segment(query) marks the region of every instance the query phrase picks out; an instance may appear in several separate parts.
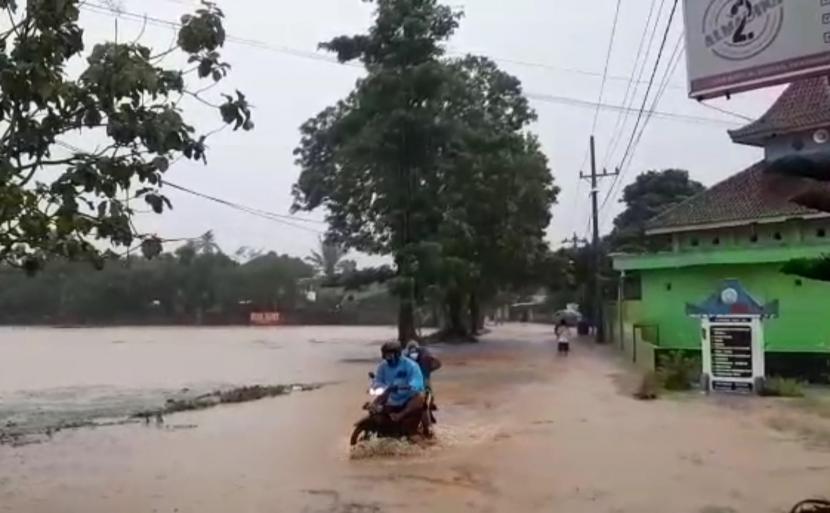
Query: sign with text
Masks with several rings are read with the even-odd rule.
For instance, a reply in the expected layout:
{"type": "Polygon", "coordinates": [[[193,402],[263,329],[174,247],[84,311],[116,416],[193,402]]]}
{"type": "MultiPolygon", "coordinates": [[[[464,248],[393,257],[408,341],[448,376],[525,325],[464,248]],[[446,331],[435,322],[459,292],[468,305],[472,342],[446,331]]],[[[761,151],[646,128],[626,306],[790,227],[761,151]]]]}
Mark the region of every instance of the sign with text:
{"type": "Polygon", "coordinates": [[[281,316],[279,312],[250,312],[250,324],[256,326],[275,326],[280,324],[281,320],[281,316]]]}
{"type": "Polygon", "coordinates": [[[687,58],[690,98],[703,99],[765,87],[821,74],[830,70],[830,0],[684,0],[685,8],[687,58]]]}
{"type": "Polygon", "coordinates": [[[753,378],[752,362],[753,358],[752,330],[751,326],[733,325],[711,325],[712,378],[730,378],[749,379],[753,378]]]}

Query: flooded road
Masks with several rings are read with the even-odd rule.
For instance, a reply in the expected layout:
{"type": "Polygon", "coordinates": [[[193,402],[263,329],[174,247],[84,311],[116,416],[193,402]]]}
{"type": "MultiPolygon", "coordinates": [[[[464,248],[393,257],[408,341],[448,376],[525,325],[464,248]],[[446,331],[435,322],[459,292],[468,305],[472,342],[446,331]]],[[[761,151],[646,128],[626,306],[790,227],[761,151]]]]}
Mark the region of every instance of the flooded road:
{"type": "Polygon", "coordinates": [[[168,417],[163,425],[132,425],[60,432],[48,443],[20,447],[0,446],[0,512],[75,513],[148,512],[296,512],[305,513],[464,512],[768,512],[783,511],[801,498],[830,494],[830,420],[779,402],[746,398],[705,398],[693,395],[647,403],[631,400],[626,386],[634,379],[609,350],[578,343],[569,359],[555,358],[548,327],[505,325],[476,345],[437,349],[446,366],[435,377],[440,409],[437,445],[393,457],[351,459],[347,441],[351,423],[359,417],[366,380],[380,342],[393,335],[392,330],[367,328],[296,328],[264,330],[62,330],[0,331],[0,413],[12,402],[61,408],[74,404],[73,393],[92,403],[95,390],[128,397],[162,394],[182,388],[237,384],[325,381],[334,383],[317,391],[168,417]],[[43,396],[65,390],[64,399],[40,404],[43,396]],[[21,349],[21,339],[33,342],[21,349]]]}

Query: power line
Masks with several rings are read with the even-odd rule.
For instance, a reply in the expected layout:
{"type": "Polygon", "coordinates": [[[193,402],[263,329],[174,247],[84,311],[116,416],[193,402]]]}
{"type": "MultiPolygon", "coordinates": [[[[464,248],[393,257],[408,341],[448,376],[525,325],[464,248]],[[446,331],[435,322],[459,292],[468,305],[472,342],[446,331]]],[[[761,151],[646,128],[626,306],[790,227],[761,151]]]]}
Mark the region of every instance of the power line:
{"type": "MultiPolygon", "coordinates": [[[[351,63],[342,63],[335,58],[310,51],[282,45],[276,45],[259,40],[228,35],[225,39],[229,42],[295,57],[314,60],[340,66],[362,68],[361,64],[351,63]]],[[[134,21],[162,27],[176,29],[181,28],[181,24],[177,22],[160,18],[128,11],[115,9],[109,6],[87,1],[82,7],[90,12],[115,17],[122,17],[134,21]]],[[[597,78],[602,77],[602,73],[577,68],[553,66],[549,64],[497,56],[492,58],[493,61],[560,72],[573,73],[597,78]]],[[[630,81],[632,77],[618,76],[609,74],[606,80],[621,81],[630,81]]],[[[464,52],[448,52],[449,54],[462,56],[468,54],[464,52]]],[[[681,89],[684,87],[676,84],[670,87],[681,89]]],[[[175,0],[167,0],[172,2],[186,4],[175,0]]]]}
{"type": "MultiPolygon", "coordinates": [[[[645,83],[641,79],[646,63],[651,52],[651,47],[659,22],[660,15],[665,0],[662,0],[652,29],[648,30],[655,13],[656,0],[652,0],[636,54],[633,69],[626,88],[622,103],[623,106],[631,106],[633,103],[640,84],[645,83]],[[650,32],[652,36],[649,42],[648,50],[644,55],[643,52],[646,48],[645,44],[650,32]],[[640,62],[640,57],[643,57],[642,64],[640,62]],[[636,82],[637,86],[632,89],[632,87],[636,82]]],[[[609,161],[611,157],[616,150],[628,119],[628,113],[621,110],[616,121],[611,141],[607,145],[605,156],[603,158],[603,167],[607,167],[609,161]]]]}
{"type": "MultiPolygon", "coordinates": [[[[162,184],[185,193],[211,201],[239,211],[301,230],[321,235],[325,233],[321,231],[297,224],[294,222],[301,222],[321,224],[326,224],[325,222],[304,218],[300,218],[272,212],[247,206],[203,193],[194,190],[162,179],[162,184]]],[[[77,153],[91,153],[74,145],[58,140],[56,144],[77,153]]]]}
{"type": "MultiPolygon", "coordinates": [[[[600,104],[592,101],[569,97],[536,93],[525,93],[526,97],[530,99],[544,102],[561,104],[587,108],[593,108],[598,107],[602,109],[624,112],[640,112],[639,109],[631,108],[618,105],[604,103],[600,104]]],[[[654,116],[660,118],[694,123],[733,126],[740,124],[729,120],[668,112],[655,111],[654,116]]]]}
{"type": "Polygon", "coordinates": [[[707,103],[703,101],[699,101],[699,105],[721,113],[729,115],[742,120],[751,122],[755,120],[751,117],[723,108],[707,103]]]}
{"type": "Polygon", "coordinates": [[[668,81],[675,73],[680,61],[682,54],[684,34],[682,32],[679,36],[669,60],[662,82],[659,87],[640,129],[630,155],[627,167],[629,167],[638,148],[645,130],[656,112],[657,107],[665,94],[667,88],[666,85],[668,81]]]}
{"type": "MultiPolygon", "coordinates": [[[[358,64],[352,63],[341,63],[335,59],[324,55],[283,46],[276,46],[260,41],[227,35],[227,40],[238,44],[271,51],[296,57],[310,59],[340,66],[345,65],[353,67],[363,67],[358,64]]],[[[87,2],[83,7],[98,13],[112,16],[121,17],[163,26],[169,28],[180,28],[181,24],[171,21],[126,11],[119,11],[104,5],[87,2]]],[[[527,97],[551,103],[560,103],[601,109],[622,110],[619,106],[587,101],[575,98],[542,94],[526,93],[527,97]]],[[[717,119],[660,112],[655,114],[661,118],[669,118],[694,122],[721,124],[728,123],[717,119]]]]}
{"type": "Polygon", "coordinates": [[[679,0],[674,0],[673,4],[658,52],[654,67],[652,71],[648,86],[643,97],[643,101],[641,106],[625,151],[618,167],[622,170],[626,161],[630,154],[636,135],[644,114],[649,95],[653,86],[665,48],[677,8],[679,0]]]}
{"type": "Polygon", "coordinates": [[[620,167],[620,173],[604,199],[600,210],[604,209],[611,197],[615,195],[617,185],[622,183],[622,180],[633,161],[633,156],[638,148],[647,127],[655,112],[658,105],[666,91],[669,81],[675,73],[682,57],[682,53],[684,33],[681,33],[678,38],[668,62],[664,75],[654,97],[651,105],[634,143],[626,167],[620,167]]]}
{"type": "MultiPolygon", "coordinates": [[[[560,73],[571,73],[596,78],[601,78],[603,73],[595,71],[563,66],[558,66],[546,63],[531,61],[500,56],[490,56],[492,61],[533,68],[543,69],[560,73]]],[[[297,52],[308,55],[314,55],[317,59],[326,57],[315,53],[283,46],[278,48],[293,55],[297,52]]],[[[271,46],[264,42],[241,38],[228,38],[229,41],[246,44],[242,41],[248,41],[258,46],[271,46]]],[[[606,80],[625,82],[631,81],[631,77],[608,74],[606,80]]],[[[194,2],[183,0],[163,0],[172,3],[189,6],[194,5],[194,2]]],[[[121,13],[139,21],[143,21],[144,16],[137,13],[125,13],[121,13]]],[[[117,10],[105,5],[94,5],[100,9],[118,14],[117,10]]],[[[452,51],[446,53],[450,55],[464,56],[472,52],[452,51]]],[[[153,20],[163,22],[167,28],[176,23],[171,21],[156,18],[153,20]]],[[[670,88],[684,89],[684,85],[672,84],[670,88]]],[[[328,61],[334,64],[341,64],[335,59],[328,58],[328,61]]],[[[295,55],[301,57],[305,55],[295,55]]]]}
{"type": "MultiPolygon", "coordinates": [[[[237,37],[232,35],[226,35],[226,41],[233,43],[301,58],[325,62],[339,66],[357,67],[362,68],[359,64],[349,63],[341,63],[335,58],[317,53],[285,46],[274,45],[253,39],[237,37]]],[[[135,21],[165,28],[179,29],[183,26],[180,23],[160,18],[128,11],[115,9],[109,6],[88,1],[82,5],[83,9],[103,15],[126,18],[135,21]]]]}
{"type": "MultiPolygon", "coordinates": [[[[570,67],[556,66],[550,64],[523,60],[501,56],[489,56],[489,58],[497,63],[510,64],[532,68],[543,69],[559,73],[569,73],[594,78],[603,78],[602,72],[570,67]]],[[[607,76],[607,81],[629,82],[634,77],[609,74],[607,76]]],[[[460,56],[465,55],[468,53],[457,51],[451,51],[447,54],[460,56]]],[[[670,84],[671,88],[683,90],[685,87],[679,84],[670,84]]],[[[647,82],[643,80],[638,83],[644,84],[647,82]]]]}
{"type": "MultiPolygon", "coordinates": [[[[281,220],[295,222],[301,222],[317,224],[328,224],[323,221],[286,215],[246,206],[203,193],[194,190],[171,182],[163,179],[162,183],[167,186],[185,193],[215,202],[240,210],[248,211],[257,215],[275,220],[281,220]]],[[[307,229],[309,228],[297,225],[289,224],[291,226],[302,229],[307,229]]],[[[316,230],[312,230],[318,233],[322,233],[316,230]]]]}
{"type": "Polygon", "coordinates": [[[607,82],[609,66],[612,54],[619,19],[621,4],[621,0],[617,0],[609,41],[604,67],[598,100],[594,115],[591,132],[593,135],[596,130],[599,118],[600,108],[604,98],[605,87],[607,82]]]}

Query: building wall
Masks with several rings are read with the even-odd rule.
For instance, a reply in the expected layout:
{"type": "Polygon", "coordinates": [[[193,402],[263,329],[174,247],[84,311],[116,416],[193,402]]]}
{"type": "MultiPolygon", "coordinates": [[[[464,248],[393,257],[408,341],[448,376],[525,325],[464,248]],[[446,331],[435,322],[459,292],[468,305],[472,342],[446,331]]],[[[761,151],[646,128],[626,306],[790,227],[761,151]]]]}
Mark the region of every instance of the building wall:
{"type": "Polygon", "coordinates": [[[659,346],[669,348],[692,349],[700,347],[700,321],[685,316],[686,303],[700,303],[715,291],[724,279],[738,279],[760,304],[780,300],[780,317],[765,322],[765,336],[768,352],[830,352],[830,311],[827,306],[830,295],[830,284],[788,276],[779,272],[780,264],[753,264],[748,265],[730,265],[702,266],[683,268],[646,270],[642,271],[642,307],[637,309],[639,320],[630,319],[627,323],[656,324],[660,328],[659,346]]]}
{"type": "Polygon", "coordinates": [[[643,316],[643,303],[638,300],[628,300],[623,302],[622,318],[623,322],[623,331],[619,330],[620,312],[617,302],[606,302],[605,310],[606,331],[609,343],[613,344],[621,350],[628,360],[644,370],[655,370],[655,353],[657,338],[655,330],[641,323],[643,316]]]}

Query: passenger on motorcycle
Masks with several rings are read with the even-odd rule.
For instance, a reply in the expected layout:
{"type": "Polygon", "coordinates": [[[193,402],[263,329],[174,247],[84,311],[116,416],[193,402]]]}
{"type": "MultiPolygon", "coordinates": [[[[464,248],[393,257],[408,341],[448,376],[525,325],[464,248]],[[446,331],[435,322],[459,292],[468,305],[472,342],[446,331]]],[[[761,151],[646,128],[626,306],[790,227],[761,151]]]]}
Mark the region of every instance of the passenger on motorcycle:
{"type": "Polygon", "coordinates": [[[391,419],[396,422],[409,415],[419,413],[423,410],[425,403],[425,389],[423,376],[417,363],[408,358],[403,357],[400,344],[396,342],[384,343],[381,349],[382,361],[376,370],[373,387],[384,387],[387,391],[381,399],[385,400],[391,419]]]}
{"type": "Polygon", "coordinates": [[[431,374],[439,370],[442,366],[441,361],[430,352],[427,348],[423,347],[416,341],[411,341],[407,344],[406,351],[406,356],[418,364],[423,376],[426,391],[431,391],[431,374]]]}

